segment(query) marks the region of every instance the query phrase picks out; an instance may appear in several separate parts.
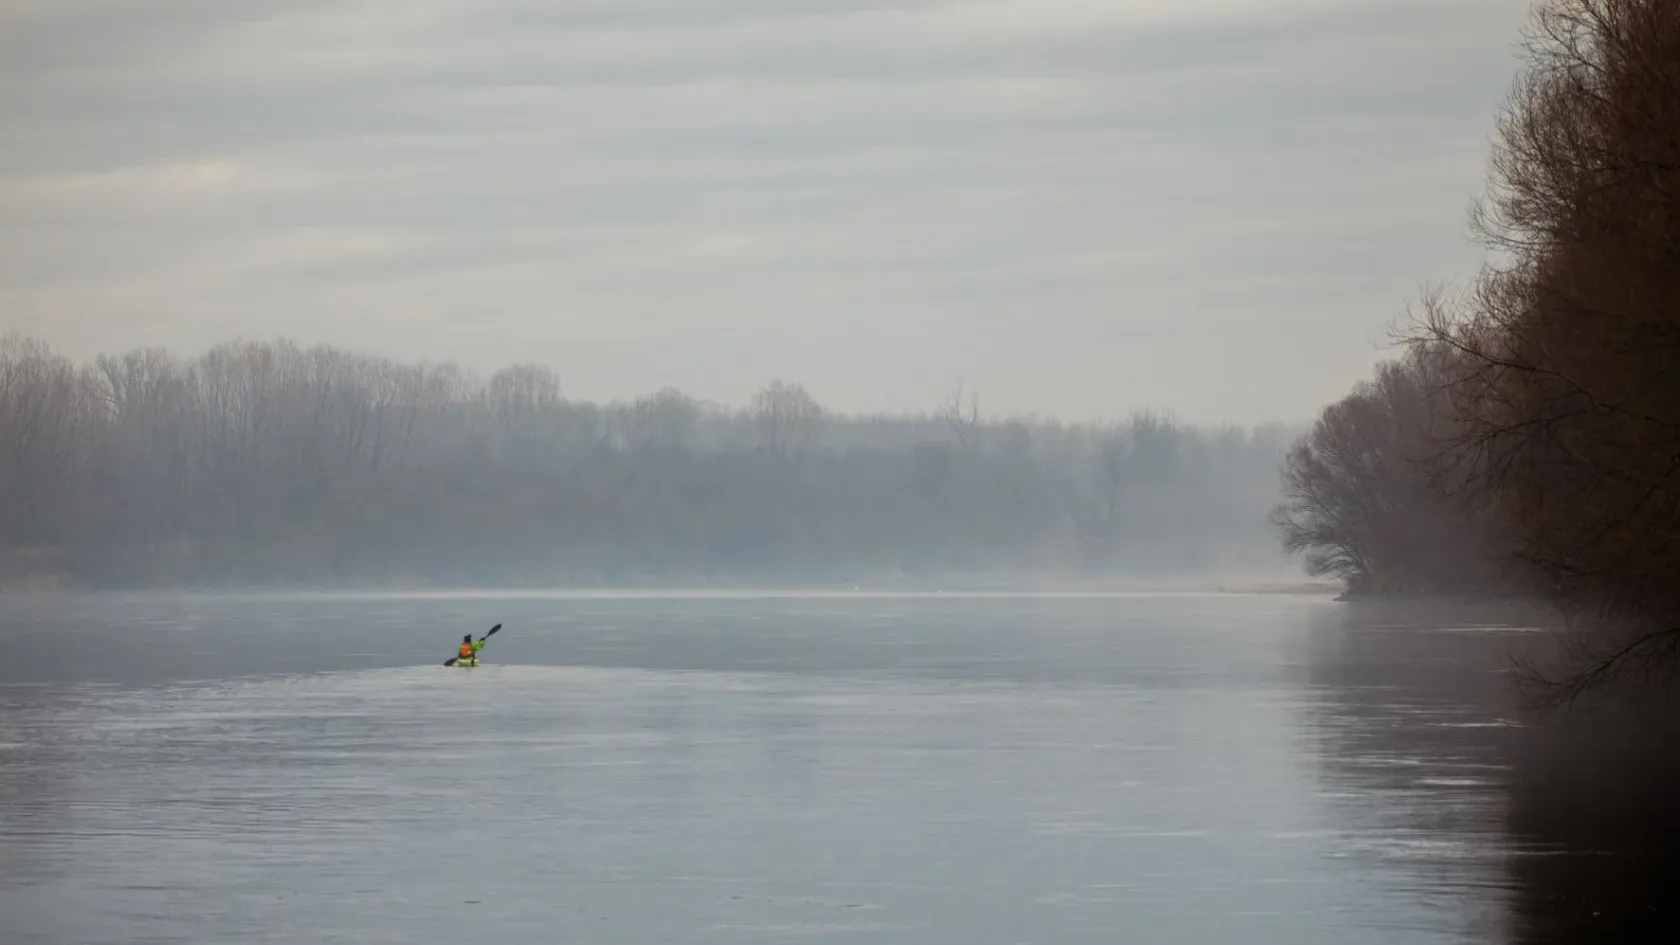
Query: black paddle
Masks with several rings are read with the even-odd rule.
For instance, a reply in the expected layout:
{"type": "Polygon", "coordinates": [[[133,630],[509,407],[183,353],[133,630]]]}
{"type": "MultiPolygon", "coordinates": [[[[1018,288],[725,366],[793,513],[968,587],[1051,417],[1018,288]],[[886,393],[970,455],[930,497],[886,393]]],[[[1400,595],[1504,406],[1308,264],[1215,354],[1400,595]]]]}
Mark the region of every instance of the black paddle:
{"type": "MultiPolygon", "coordinates": [[[[502,624],[498,623],[489,630],[479,641],[481,645],[502,628],[502,624]]],[[[454,666],[459,660],[459,656],[448,659],[443,665],[446,667],[454,666]]]]}

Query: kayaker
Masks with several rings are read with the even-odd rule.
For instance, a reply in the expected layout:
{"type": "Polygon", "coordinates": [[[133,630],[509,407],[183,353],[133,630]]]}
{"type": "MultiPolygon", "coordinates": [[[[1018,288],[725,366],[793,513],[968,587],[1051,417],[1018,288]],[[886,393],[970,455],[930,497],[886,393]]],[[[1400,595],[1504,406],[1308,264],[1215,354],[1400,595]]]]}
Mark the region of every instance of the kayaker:
{"type": "Polygon", "coordinates": [[[466,661],[471,661],[475,659],[478,649],[482,647],[482,642],[474,643],[470,633],[465,635],[459,648],[458,655],[459,660],[466,661]]]}

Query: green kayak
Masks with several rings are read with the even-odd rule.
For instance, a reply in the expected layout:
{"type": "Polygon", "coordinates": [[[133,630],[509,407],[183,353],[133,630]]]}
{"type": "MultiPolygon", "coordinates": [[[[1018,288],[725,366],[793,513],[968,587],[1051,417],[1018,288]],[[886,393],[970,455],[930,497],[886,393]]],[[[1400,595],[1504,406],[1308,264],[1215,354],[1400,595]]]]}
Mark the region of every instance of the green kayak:
{"type": "Polygon", "coordinates": [[[470,668],[478,666],[478,660],[474,658],[469,660],[457,660],[454,665],[461,668],[470,668]]]}

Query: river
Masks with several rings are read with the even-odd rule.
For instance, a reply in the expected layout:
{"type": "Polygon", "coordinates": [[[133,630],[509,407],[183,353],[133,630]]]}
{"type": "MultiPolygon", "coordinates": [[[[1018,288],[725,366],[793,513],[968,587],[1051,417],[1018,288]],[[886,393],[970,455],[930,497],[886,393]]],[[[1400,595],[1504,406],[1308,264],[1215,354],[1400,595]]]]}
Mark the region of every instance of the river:
{"type": "Polygon", "coordinates": [[[0,883],[0,940],[13,945],[264,942],[425,943],[1097,943],[1564,943],[1680,940],[1674,936],[1674,730],[1649,720],[1596,715],[1529,725],[1509,693],[1509,658],[1537,634],[1519,623],[1286,594],[944,595],[209,595],[179,594],[8,597],[0,613],[0,883]],[[475,670],[442,668],[463,633],[503,623],[475,670]]]}

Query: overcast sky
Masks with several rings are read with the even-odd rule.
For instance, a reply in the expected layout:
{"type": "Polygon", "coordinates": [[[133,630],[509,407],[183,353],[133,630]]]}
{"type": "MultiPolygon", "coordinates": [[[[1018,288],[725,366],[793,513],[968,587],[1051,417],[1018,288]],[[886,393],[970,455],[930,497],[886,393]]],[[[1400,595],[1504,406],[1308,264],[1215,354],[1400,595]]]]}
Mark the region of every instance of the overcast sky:
{"type": "Polygon", "coordinates": [[[0,329],[19,329],[78,357],[150,344],[191,352],[237,337],[326,342],[409,359],[456,359],[478,372],[525,360],[557,368],[570,396],[616,399],[668,385],[737,404],[773,376],[803,382],[825,405],[850,410],[928,408],[960,379],[979,391],[983,410],[1094,418],[1152,405],[1191,420],[1304,420],[1369,370],[1387,324],[1425,280],[1467,278],[1481,257],[1466,238],[1465,205],[1481,187],[1495,110],[1515,71],[1524,0],[75,0],[0,0],[0,329]]]}

